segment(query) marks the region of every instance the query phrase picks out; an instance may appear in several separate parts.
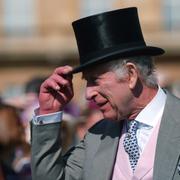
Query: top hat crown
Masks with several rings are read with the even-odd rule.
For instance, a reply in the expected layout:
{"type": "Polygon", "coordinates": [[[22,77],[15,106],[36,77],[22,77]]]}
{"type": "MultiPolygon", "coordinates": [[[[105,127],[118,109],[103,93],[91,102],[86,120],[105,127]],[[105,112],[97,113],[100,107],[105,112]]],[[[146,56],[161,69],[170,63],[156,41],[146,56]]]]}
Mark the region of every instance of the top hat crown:
{"type": "Polygon", "coordinates": [[[72,23],[76,39],[79,52],[80,60],[80,66],[74,68],[73,73],[77,73],[92,65],[121,58],[128,57],[146,55],[154,56],[163,54],[164,50],[157,47],[147,46],[144,40],[140,25],[136,6],[129,8],[122,9],[106,12],[99,14],[80,19],[72,23]]]}

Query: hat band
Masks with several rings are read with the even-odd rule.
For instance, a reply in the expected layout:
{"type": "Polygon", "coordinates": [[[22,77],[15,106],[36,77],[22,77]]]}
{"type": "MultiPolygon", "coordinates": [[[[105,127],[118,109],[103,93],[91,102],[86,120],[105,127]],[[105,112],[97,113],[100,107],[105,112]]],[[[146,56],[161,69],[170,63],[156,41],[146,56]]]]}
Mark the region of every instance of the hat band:
{"type": "Polygon", "coordinates": [[[91,53],[84,55],[86,54],[80,56],[80,60],[81,64],[87,63],[90,60],[96,58],[94,59],[102,57],[103,59],[103,55],[105,57],[108,55],[115,54],[117,52],[125,52],[129,50],[135,48],[133,49],[140,48],[145,48],[146,46],[145,42],[143,41],[137,41],[139,42],[127,43],[122,44],[124,45],[119,45],[106,48],[99,50],[94,51],[91,53]]]}

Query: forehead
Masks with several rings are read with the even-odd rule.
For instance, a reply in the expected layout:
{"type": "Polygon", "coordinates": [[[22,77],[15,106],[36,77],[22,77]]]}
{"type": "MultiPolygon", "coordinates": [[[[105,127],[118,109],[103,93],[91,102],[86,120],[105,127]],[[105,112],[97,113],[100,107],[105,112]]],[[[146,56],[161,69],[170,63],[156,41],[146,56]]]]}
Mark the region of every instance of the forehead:
{"type": "Polygon", "coordinates": [[[89,77],[95,77],[96,75],[96,77],[101,75],[102,74],[103,74],[110,71],[107,66],[103,65],[98,65],[94,66],[87,68],[86,69],[82,71],[82,77],[83,79],[87,79],[89,77]]]}

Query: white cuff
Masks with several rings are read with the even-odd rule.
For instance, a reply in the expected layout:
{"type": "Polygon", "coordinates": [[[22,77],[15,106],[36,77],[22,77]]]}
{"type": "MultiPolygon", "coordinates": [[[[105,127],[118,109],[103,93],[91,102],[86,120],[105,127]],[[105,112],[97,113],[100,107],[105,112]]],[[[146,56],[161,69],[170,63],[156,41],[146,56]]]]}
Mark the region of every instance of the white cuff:
{"type": "Polygon", "coordinates": [[[48,114],[40,115],[34,115],[33,120],[32,119],[33,124],[37,125],[41,125],[55,123],[60,122],[62,119],[63,112],[61,111],[57,112],[48,114]]]}

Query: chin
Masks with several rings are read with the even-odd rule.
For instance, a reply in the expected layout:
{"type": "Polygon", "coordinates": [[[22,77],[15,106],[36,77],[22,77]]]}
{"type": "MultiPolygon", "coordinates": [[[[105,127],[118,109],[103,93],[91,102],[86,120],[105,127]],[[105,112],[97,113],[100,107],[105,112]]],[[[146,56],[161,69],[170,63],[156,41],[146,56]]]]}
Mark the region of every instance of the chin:
{"type": "Polygon", "coordinates": [[[126,119],[124,117],[119,115],[120,114],[112,113],[103,113],[104,120],[105,119],[107,119],[111,121],[120,121],[126,119]]]}
{"type": "Polygon", "coordinates": [[[118,119],[116,115],[108,114],[103,114],[105,120],[106,119],[113,121],[117,121],[117,119],[118,119]]]}

